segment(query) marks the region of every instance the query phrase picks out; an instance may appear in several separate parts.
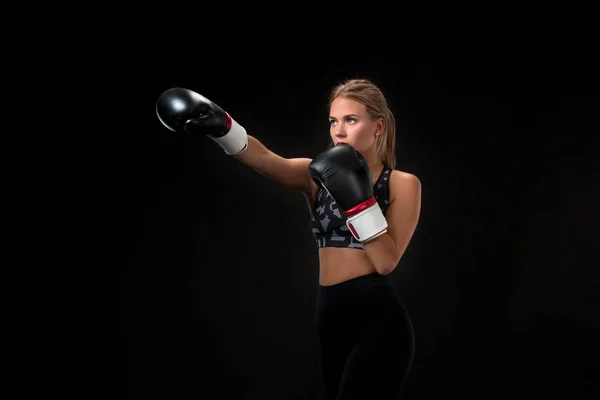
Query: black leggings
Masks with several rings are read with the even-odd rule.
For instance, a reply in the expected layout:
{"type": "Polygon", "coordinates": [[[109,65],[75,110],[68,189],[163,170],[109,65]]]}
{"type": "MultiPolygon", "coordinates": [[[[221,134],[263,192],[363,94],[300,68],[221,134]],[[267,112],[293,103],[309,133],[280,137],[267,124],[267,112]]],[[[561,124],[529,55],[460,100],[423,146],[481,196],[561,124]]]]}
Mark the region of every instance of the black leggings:
{"type": "Polygon", "coordinates": [[[319,361],[328,400],[347,400],[351,399],[372,400],[394,400],[398,399],[412,363],[414,351],[414,338],[411,321],[400,299],[394,294],[385,277],[374,273],[329,286],[319,286],[317,301],[316,318],[319,346],[319,361]]]}

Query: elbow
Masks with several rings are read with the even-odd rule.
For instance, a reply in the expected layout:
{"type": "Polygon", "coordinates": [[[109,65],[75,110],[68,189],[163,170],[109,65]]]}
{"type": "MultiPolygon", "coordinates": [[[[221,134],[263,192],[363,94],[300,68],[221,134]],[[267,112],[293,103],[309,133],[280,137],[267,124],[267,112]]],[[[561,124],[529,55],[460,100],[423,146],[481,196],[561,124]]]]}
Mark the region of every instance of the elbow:
{"type": "Polygon", "coordinates": [[[390,274],[396,269],[399,264],[401,259],[404,252],[403,251],[399,253],[395,248],[394,250],[387,253],[385,257],[382,258],[376,267],[377,272],[381,275],[385,276],[390,274]]]}
{"type": "Polygon", "coordinates": [[[388,275],[394,271],[399,263],[401,256],[398,252],[395,246],[389,246],[373,245],[367,244],[365,247],[371,260],[373,266],[377,273],[384,276],[388,275]]]}
{"type": "Polygon", "coordinates": [[[376,264],[375,267],[376,270],[379,275],[386,276],[392,273],[396,268],[398,264],[397,260],[393,259],[394,260],[389,260],[376,264]]]}
{"type": "Polygon", "coordinates": [[[393,270],[393,268],[384,268],[378,267],[380,268],[376,268],[378,274],[382,276],[386,276],[390,274],[393,270]]]}

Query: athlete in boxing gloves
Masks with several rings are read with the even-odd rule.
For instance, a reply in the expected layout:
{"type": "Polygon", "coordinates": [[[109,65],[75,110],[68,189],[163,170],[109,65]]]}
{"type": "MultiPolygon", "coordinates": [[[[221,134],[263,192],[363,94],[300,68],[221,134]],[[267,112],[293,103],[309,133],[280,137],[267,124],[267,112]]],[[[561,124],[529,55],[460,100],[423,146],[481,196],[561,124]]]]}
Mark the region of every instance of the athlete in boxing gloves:
{"type": "Polygon", "coordinates": [[[300,190],[307,200],[320,260],[316,318],[320,367],[327,398],[331,400],[366,399],[397,399],[406,380],[413,360],[414,339],[410,317],[400,298],[389,284],[386,277],[397,267],[415,231],[420,216],[421,184],[415,175],[395,169],[395,120],[380,89],[370,81],[363,79],[352,79],[335,86],[330,95],[329,112],[331,147],[314,158],[284,158],[270,150],[254,136],[248,134],[230,115],[208,99],[194,92],[179,88],[167,90],[158,100],[156,111],[161,122],[171,130],[193,134],[205,135],[219,144],[225,152],[242,163],[284,186],[300,190]]]}

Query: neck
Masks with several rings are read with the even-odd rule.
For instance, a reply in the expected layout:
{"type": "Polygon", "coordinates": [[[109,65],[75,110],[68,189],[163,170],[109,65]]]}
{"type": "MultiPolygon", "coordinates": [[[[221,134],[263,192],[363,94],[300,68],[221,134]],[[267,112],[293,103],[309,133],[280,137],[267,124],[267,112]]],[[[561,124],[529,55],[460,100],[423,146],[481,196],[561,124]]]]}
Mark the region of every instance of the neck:
{"type": "Polygon", "coordinates": [[[380,171],[383,167],[383,163],[380,161],[374,148],[369,151],[363,154],[363,156],[373,177],[380,172],[380,171]]]}

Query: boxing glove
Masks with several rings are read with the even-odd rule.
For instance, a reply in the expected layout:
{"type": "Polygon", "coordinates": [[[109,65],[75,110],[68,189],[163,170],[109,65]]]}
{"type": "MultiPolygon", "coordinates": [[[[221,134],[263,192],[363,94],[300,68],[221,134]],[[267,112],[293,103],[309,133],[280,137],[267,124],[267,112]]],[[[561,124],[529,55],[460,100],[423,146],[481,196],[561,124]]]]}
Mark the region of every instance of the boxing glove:
{"type": "Polygon", "coordinates": [[[365,158],[350,145],[340,145],[331,148],[321,153],[311,161],[308,168],[309,176],[317,185],[327,191],[343,211],[346,217],[346,224],[356,240],[365,243],[387,232],[388,223],[374,196],[372,178],[365,158]]]}
{"type": "Polygon", "coordinates": [[[156,104],[156,114],[163,125],[174,132],[195,135],[205,135],[220,145],[226,154],[230,155],[239,154],[247,148],[248,140],[246,130],[240,125],[226,112],[213,102],[196,92],[183,88],[171,88],[162,93],[159,97],[156,104]]]}

